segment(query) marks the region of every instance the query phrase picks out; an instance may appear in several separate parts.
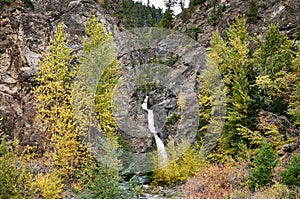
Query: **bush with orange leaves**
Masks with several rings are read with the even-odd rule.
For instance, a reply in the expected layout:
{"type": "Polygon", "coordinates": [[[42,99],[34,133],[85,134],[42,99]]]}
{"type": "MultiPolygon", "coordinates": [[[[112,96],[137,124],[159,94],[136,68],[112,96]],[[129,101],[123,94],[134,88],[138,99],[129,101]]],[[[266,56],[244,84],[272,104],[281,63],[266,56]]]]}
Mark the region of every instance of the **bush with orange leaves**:
{"type": "Polygon", "coordinates": [[[233,166],[231,165],[217,165],[208,167],[201,170],[196,176],[191,179],[185,184],[184,189],[185,198],[188,199],[211,198],[217,199],[221,198],[225,198],[229,197],[230,198],[234,195],[237,190],[242,191],[248,192],[247,184],[248,176],[248,172],[245,165],[238,164],[233,166]]]}

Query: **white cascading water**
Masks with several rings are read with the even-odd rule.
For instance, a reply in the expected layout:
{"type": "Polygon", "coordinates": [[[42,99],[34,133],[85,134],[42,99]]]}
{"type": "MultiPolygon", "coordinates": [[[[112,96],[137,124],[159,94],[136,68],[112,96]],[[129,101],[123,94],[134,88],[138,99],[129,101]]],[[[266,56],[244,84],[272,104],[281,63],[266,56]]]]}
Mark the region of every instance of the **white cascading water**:
{"type": "Polygon", "coordinates": [[[155,129],[154,123],[154,119],[153,110],[148,109],[147,105],[148,97],[149,96],[146,96],[142,105],[142,108],[148,112],[148,127],[151,133],[155,134],[154,135],[155,140],[158,152],[158,154],[161,160],[162,160],[162,164],[165,164],[167,160],[167,153],[164,145],[161,139],[159,138],[155,129]]]}

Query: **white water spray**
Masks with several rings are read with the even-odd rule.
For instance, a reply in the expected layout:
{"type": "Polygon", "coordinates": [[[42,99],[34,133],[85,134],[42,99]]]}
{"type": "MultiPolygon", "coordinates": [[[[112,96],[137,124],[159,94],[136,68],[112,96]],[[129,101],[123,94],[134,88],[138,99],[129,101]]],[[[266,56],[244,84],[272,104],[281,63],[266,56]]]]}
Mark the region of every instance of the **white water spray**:
{"type": "Polygon", "coordinates": [[[161,139],[158,137],[157,132],[155,129],[154,123],[154,119],[153,110],[148,109],[147,105],[148,97],[149,96],[146,96],[142,105],[142,108],[148,112],[148,127],[151,133],[155,134],[154,135],[155,140],[158,152],[159,157],[162,161],[162,164],[165,164],[167,160],[167,153],[165,149],[165,147],[161,139]]]}

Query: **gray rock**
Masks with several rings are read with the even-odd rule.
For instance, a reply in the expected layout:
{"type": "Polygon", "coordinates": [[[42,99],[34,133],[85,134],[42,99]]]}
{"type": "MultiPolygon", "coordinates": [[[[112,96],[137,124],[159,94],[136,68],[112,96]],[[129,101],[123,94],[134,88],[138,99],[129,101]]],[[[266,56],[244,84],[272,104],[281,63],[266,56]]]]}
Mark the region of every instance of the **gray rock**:
{"type": "Polygon", "coordinates": [[[48,49],[48,43],[50,38],[54,33],[58,24],[64,22],[66,31],[69,35],[70,42],[68,46],[76,52],[82,49],[81,41],[84,34],[84,28],[89,17],[96,15],[100,17],[106,24],[107,32],[111,32],[115,33],[119,31],[114,18],[109,15],[105,11],[99,4],[92,0],[80,0],[76,1],[66,0],[34,0],[33,3],[35,8],[34,11],[19,6],[7,7],[1,8],[0,19],[0,96],[1,103],[0,106],[0,115],[3,119],[2,124],[3,129],[20,140],[21,148],[27,145],[32,145],[37,147],[37,151],[41,152],[43,147],[41,143],[43,143],[43,133],[39,131],[39,127],[35,126],[34,119],[35,116],[34,99],[31,92],[35,84],[34,77],[35,73],[38,69],[38,63],[44,57],[45,53],[48,49]]]}

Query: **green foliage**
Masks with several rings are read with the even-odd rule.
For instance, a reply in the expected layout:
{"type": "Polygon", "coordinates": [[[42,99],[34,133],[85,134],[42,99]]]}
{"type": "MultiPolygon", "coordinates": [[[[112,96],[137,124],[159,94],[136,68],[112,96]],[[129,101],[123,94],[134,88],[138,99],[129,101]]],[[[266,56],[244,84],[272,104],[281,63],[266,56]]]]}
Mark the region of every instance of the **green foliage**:
{"type": "Polygon", "coordinates": [[[290,185],[294,185],[299,186],[300,184],[300,156],[299,154],[295,154],[291,159],[289,164],[285,166],[285,170],[282,171],[280,175],[282,176],[281,181],[283,184],[290,185]]]}
{"type": "Polygon", "coordinates": [[[182,22],[187,22],[190,18],[192,13],[194,12],[195,6],[204,4],[207,1],[205,0],[191,0],[189,4],[189,7],[187,8],[182,9],[182,11],[180,15],[180,18],[184,21],[182,22]]]}
{"type": "MultiPolygon", "coordinates": [[[[299,94],[298,90],[299,80],[299,58],[298,53],[292,50],[292,42],[288,40],[286,35],[280,33],[278,26],[270,25],[264,41],[255,35],[255,46],[250,46],[250,37],[247,31],[246,21],[244,17],[236,18],[234,23],[230,25],[226,33],[224,40],[217,31],[212,35],[211,46],[208,50],[208,60],[213,64],[207,64],[208,66],[215,64],[224,82],[227,99],[227,116],[218,147],[218,151],[223,154],[229,154],[235,157],[239,156],[243,157],[247,152],[248,149],[254,149],[261,146],[266,136],[278,149],[284,144],[285,139],[276,126],[271,126],[267,123],[264,129],[260,127],[263,125],[256,125],[259,118],[259,112],[263,110],[269,111],[281,115],[286,115],[289,102],[290,106],[289,112],[293,117],[297,124],[299,113],[299,94]]],[[[209,123],[210,114],[209,113],[211,108],[209,102],[215,99],[209,92],[209,84],[203,86],[199,100],[201,109],[200,116],[200,127],[205,133],[209,123]]],[[[202,78],[201,82],[205,82],[202,78]]]]}
{"type": "Polygon", "coordinates": [[[178,113],[174,112],[173,111],[167,119],[167,124],[169,124],[173,125],[178,121],[179,117],[178,113]]]}
{"type": "Polygon", "coordinates": [[[254,22],[257,21],[258,17],[258,12],[259,6],[258,8],[257,0],[251,0],[249,6],[249,11],[248,16],[250,19],[251,20],[254,22]]]}
{"type": "Polygon", "coordinates": [[[120,189],[119,186],[120,177],[116,171],[107,167],[107,166],[103,165],[99,165],[91,163],[87,165],[85,165],[85,172],[81,174],[81,179],[84,183],[83,189],[84,187],[84,190],[78,195],[82,198],[90,199],[99,199],[104,198],[102,199],[115,198],[122,198],[123,194],[120,189]]]}
{"type": "Polygon", "coordinates": [[[125,151],[133,152],[131,151],[133,151],[132,146],[131,146],[129,141],[124,138],[122,137],[124,136],[118,136],[118,143],[119,143],[121,148],[125,151]]]}
{"type": "Polygon", "coordinates": [[[199,108],[199,130],[200,134],[199,135],[198,140],[201,140],[204,135],[205,134],[206,134],[209,127],[209,121],[211,117],[212,102],[212,98],[210,95],[209,91],[208,86],[204,80],[200,76],[200,81],[201,81],[203,85],[202,90],[201,89],[199,96],[198,94],[199,108]]]}
{"type": "Polygon", "coordinates": [[[83,132],[89,132],[89,127],[92,126],[98,131],[92,135],[96,141],[91,149],[95,156],[95,160],[91,161],[85,163],[85,167],[80,172],[80,177],[82,192],[79,188],[79,195],[84,198],[131,198],[128,194],[133,193],[130,188],[125,191],[120,188],[120,184],[123,180],[121,173],[121,163],[118,158],[120,154],[118,148],[120,146],[118,142],[123,141],[114,135],[116,124],[112,112],[112,106],[111,102],[113,90],[118,80],[120,73],[120,67],[117,63],[115,55],[112,51],[111,46],[112,38],[111,34],[105,34],[104,23],[99,23],[99,17],[93,17],[89,19],[86,31],[88,37],[83,40],[84,47],[83,52],[85,56],[80,60],[82,77],[77,83],[80,89],[77,94],[78,105],[88,112],[79,112],[80,118],[84,118],[85,122],[82,129],[83,132]],[[95,121],[89,120],[95,116],[89,110],[88,106],[92,105],[95,104],[96,117],[98,120],[99,126],[95,121]],[[94,77],[97,73],[97,79],[91,87],[86,80],[90,76],[94,77]],[[104,133],[100,136],[98,132],[104,133]],[[89,62],[91,58],[94,62],[89,62]],[[98,68],[100,64],[103,68],[98,68]]]}
{"type": "Polygon", "coordinates": [[[153,27],[157,25],[161,19],[163,15],[162,13],[162,9],[158,8],[158,9],[153,6],[152,7],[143,5],[141,2],[129,0],[124,0],[121,5],[121,8],[114,14],[118,19],[121,22],[127,26],[131,28],[136,28],[148,26],[149,27],[153,27]]]}
{"type": "Polygon", "coordinates": [[[0,132],[0,185],[1,183],[0,190],[0,198],[10,198],[14,199],[25,198],[30,198],[33,191],[32,182],[32,175],[26,167],[26,165],[19,161],[18,154],[18,142],[16,139],[12,142],[6,142],[7,137],[0,132]]]}
{"type": "Polygon", "coordinates": [[[284,79],[287,75],[287,71],[290,71],[292,66],[293,60],[295,56],[295,52],[292,51],[292,42],[288,39],[286,35],[279,32],[279,27],[274,25],[270,25],[266,35],[265,42],[256,36],[256,44],[257,46],[253,54],[254,60],[254,64],[256,67],[255,73],[259,75],[256,79],[256,84],[253,90],[257,94],[253,98],[255,101],[255,103],[258,108],[282,114],[287,110],[288,103],[286,98],[288,94],[285,92],[288,86],[288,82],[284,79]]]}
{"type": "Polygon", "coordinates": [[[191,13],[189,8],[184,8],[181,13],[180,16],[180,17],[183,21],[184,22],[186,23],[186,21],[187,23],[190,18],[191,14],[191,13]]]}
{"type": "Polygon", "coordinates": [[[236,22],[230,25],[229,29],[227,31],[227,41],[222,39],[218,32],[214,33],[211,40],[211,47],[209,50],[209,56],[219,70],[224,80],[227,97],[227,118],[220,142],[220,144],[223,148],[223,153],[235,155],[245,153],[239,149],[242,143],[248,142],[246,137],[249,132],[248,129],[248,112],[249,108],[248,105],[250,101],[248,76],[249,66],[252,60],[248,58],[249,48],[248,50],[249,38],[247,31],[245,18],[236,18],[236,22]]]}
{"type": "Polygon", "coordinates": [[[257,156],[254,158],[253,163],[254,168],[250,170],[249,185],[251,190],[255,190],[255,188],[259,188],[268,185],[272,183],[272,179],[273,177],[272,172],[277,163],[276,158],[277,156],[271,145],[267,143],[265,143],[260,150],[257,156]]]}
{"type": "Polygon", "coordinates": [[[166,28],[173,28],[173,18],[172,11],[170,10],[166,10],[166,12],[164,14],[162,19],[159,24],[159,27],[166,28]]]}
{"type": "Polygon", "coordinates": [[[195,32],[196,33],[202,33],[205,31],[201,28],[199,27],[191,27],[193,28],[188,28],[186,32],[190,37],[191,35],[191,34],[195,32]]]}
{"type": "Polygon", "coordinates": [[[173,139],[169,139],[167,149],[168,160],[165,162],[166,166],[162,168],[158,168],[161,164],[162,160],[160,160],[158,156],[152,157],[154,165],[156,169],[153,174],[152,179],[155,185],[159,184],[167,186],[173,186],[177,182],[187,182],[188,178],[196,174],[201,164],[201,160],[197,151],[191,147],[187,140],[183,140],[176,148],[173,139]]]}
{"type": "Polygon", "coordinates": [[[3,3],[8,4],[9,4],[15,1],[16,0],[1,0],[3,3]]]}
{"type": "Polygon", "coordinates": [[[170,53],[169,55],[168,53],[168,57],[167,60],[163,63],[166,64],[168,66],[172,66],[178,61],[179,57],[179,55],[178,54],[174,54],[170,53]]]}
{"type": "Polygon", "coordinates": [[[127,173],[122,173],[122,168],[119,160],[118,159],[119,153],[113,141],[106,139],[99,138],[98,149],[103,155],[96,158],[96,161],[92,161],[86,162],[83,169],[79,171],[80,178],[78,179],[83,183],[82,190],[77,190],[80,197],[88,199],[92,198],[103,199],[118,198],[122,199],[133,198],[139,194],[139,188],[136,183],[135,184],[136,180],[133,176],[127,184],[121,184],[124,180],[123,175],[127,173]]]}
{"type": "Polygon", "coordinates": [[[296,34],[295,38],[296,40],[300,40],[300,25],[299,25],[296,30],[296,34]]]}
{"type": "Polygon", "coordinates": [[[191,6],[193,7],[197,5],[200,5],[206,2],[206,0],[191,0],[190,5],[191,6]]]}

